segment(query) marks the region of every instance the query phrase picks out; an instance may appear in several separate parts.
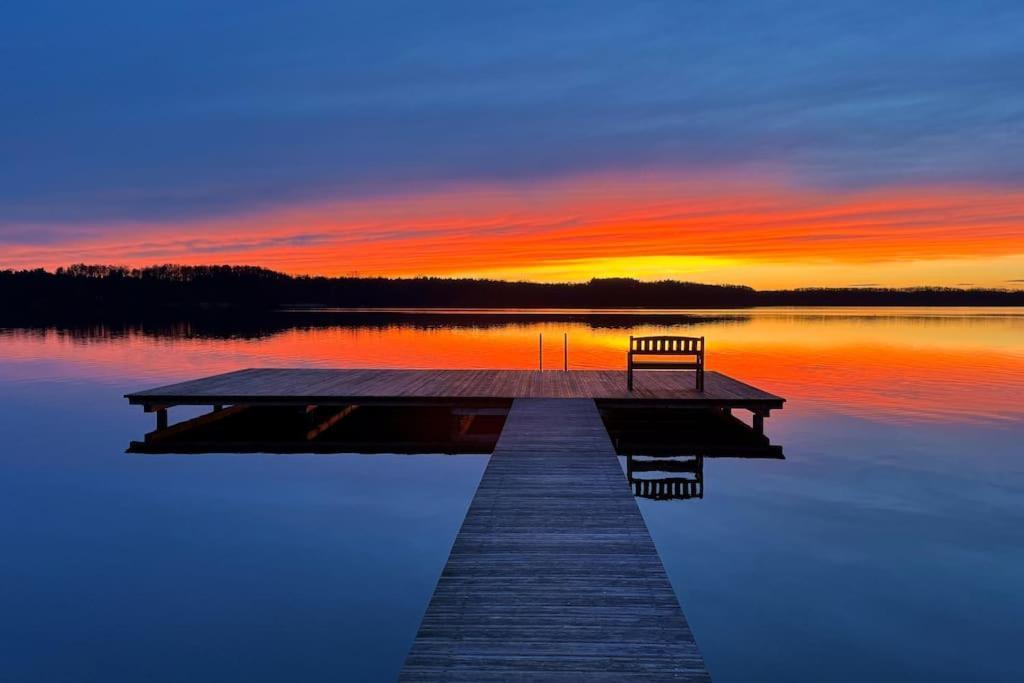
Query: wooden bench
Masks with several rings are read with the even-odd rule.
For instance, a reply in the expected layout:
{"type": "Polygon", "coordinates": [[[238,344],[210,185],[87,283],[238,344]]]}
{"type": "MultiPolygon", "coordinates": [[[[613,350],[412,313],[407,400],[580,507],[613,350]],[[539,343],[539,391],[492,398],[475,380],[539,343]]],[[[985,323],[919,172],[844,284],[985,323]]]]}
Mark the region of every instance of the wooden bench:
{"type": "Polygon", "coordinates": [[[695,370],[697,391],[704,391],[704,337],[666,336],[658,336],[638,337],[630,336],[630,343],[627,358],[627,389],[633,391],[633,370],[647,369],[654,370],[695,370]],[[637,360],[638,356],[659,358],[637,360]],[[672,356],[677,360],[668,360],[672,356]]]}

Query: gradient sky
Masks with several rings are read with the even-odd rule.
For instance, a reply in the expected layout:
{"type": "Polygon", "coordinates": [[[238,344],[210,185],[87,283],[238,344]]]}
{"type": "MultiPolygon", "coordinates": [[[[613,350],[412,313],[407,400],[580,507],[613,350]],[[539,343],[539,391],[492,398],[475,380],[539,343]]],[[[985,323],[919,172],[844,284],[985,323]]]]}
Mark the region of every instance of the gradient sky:
{"type": "Polygon", "coordinates": [[[82,2],[41,0],[3,8],[0,44],[0,267],[51,267],[82,261],[138,265],[167,262],[260,264],[294,273],[479,275],[546,280],[575,280],[608,275],[742,283],[763,287],[827,284],[1024,286],[1024,2],[851,1],[621,2],[355,2],[296,0],[289,2],[82,2]]]}

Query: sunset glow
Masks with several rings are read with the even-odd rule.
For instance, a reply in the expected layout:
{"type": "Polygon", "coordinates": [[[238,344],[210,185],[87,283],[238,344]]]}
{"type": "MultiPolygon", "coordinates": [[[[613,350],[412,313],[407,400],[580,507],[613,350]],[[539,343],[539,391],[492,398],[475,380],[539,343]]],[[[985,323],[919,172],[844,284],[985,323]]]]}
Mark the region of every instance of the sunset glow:
{"type": "Polygon", "coordinates": [[[541,182],[471,185],[417,194],[286,207],[228,217],[170,224],[146,222],[74,226],[60,243],[43,246],[5,243],[0,266],[18,268],[96,262],[142,265],[173,262],[186,264],[241,263],[259,265],[294,274],[382,276],[465,276],[546,281],[578,281],[598,277],[629,277],[746,284],[761,288],[813,286],[912,286],[917,285],[1019,287],[1024,281],[1024,191],[958,186],[837,193],[725,178],[701,181],[649,175],[581,177],[541,182]]]}

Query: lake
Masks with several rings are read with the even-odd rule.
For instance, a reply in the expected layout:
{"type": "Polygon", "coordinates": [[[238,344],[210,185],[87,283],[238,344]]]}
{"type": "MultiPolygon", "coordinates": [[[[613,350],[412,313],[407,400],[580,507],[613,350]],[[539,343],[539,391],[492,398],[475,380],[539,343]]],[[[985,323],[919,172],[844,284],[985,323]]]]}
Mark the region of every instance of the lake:
{"type": "Polygon", "coordinates": [[[228,320],[0,329],[0,540],[0,679],[7,681],[376,681],[396,677],[488,458],[484,455],[126,455],[129,442],[152,428],[153,418],[122,399],[125,392],[245,367],[537,368],[539,334],[545,369],[562,369],[565,334],[570,368],[624,368],[628,335],[662,333],[706,336],[708,366],[787,398],[786,408],[766,421],[766,432],[785,449],[786,460],[708,459],[703,499],[638,502],[714,680],[861,681],[1024,681],[1024,662],[1018,654],[1024,600],[1024,311],[1013,309],[808,308],[665,312],[509,311],[292,311],[255,324],[228,320]]]}

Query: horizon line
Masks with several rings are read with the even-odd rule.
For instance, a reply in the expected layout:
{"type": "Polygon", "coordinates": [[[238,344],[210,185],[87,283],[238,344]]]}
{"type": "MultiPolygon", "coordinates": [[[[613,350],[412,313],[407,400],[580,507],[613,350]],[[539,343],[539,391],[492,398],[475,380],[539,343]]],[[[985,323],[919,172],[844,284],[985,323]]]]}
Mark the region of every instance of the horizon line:
{"type": "Polygon", "coordinates": [[[74,275],[65,271],[76,267],[125,271],[132,273],[168,269],[176,269],[196,271],[206,269],[247,269],[265,272],[292,279],[363,280],[404,281],[423,280],[515,284],[550,287],[586,285],[597,282],[630,282],[638,284],[673,284],[725,289],[745,289],[756,293],[812,291],[851,291],[908,292],[925,290],[959,292],[997,292],[1016,293],[1024,290],[1024,279],[1012,279],[1005,281],[1017,285],[1004,287],[959,286],[924,284],[895,287],[887,287],[873,283],[857,283],[846,285],[817,285],[797,287],[759,289],[749,285],[737,283],[712,283],[671,278],[649,279],[622,276],[594,277],[578,280],[552,281],[424,274],[395,276],[351,274],[337,275],[306,273],[294,274],[259,265],[219,263],[203,264],[185,264],[169,262],[142,266],[104,263],[75,263],[48,269],[42,266],[31,268],[0,268],[0,274],[10,274],[42,272],[52,275],[74,275]]]}

